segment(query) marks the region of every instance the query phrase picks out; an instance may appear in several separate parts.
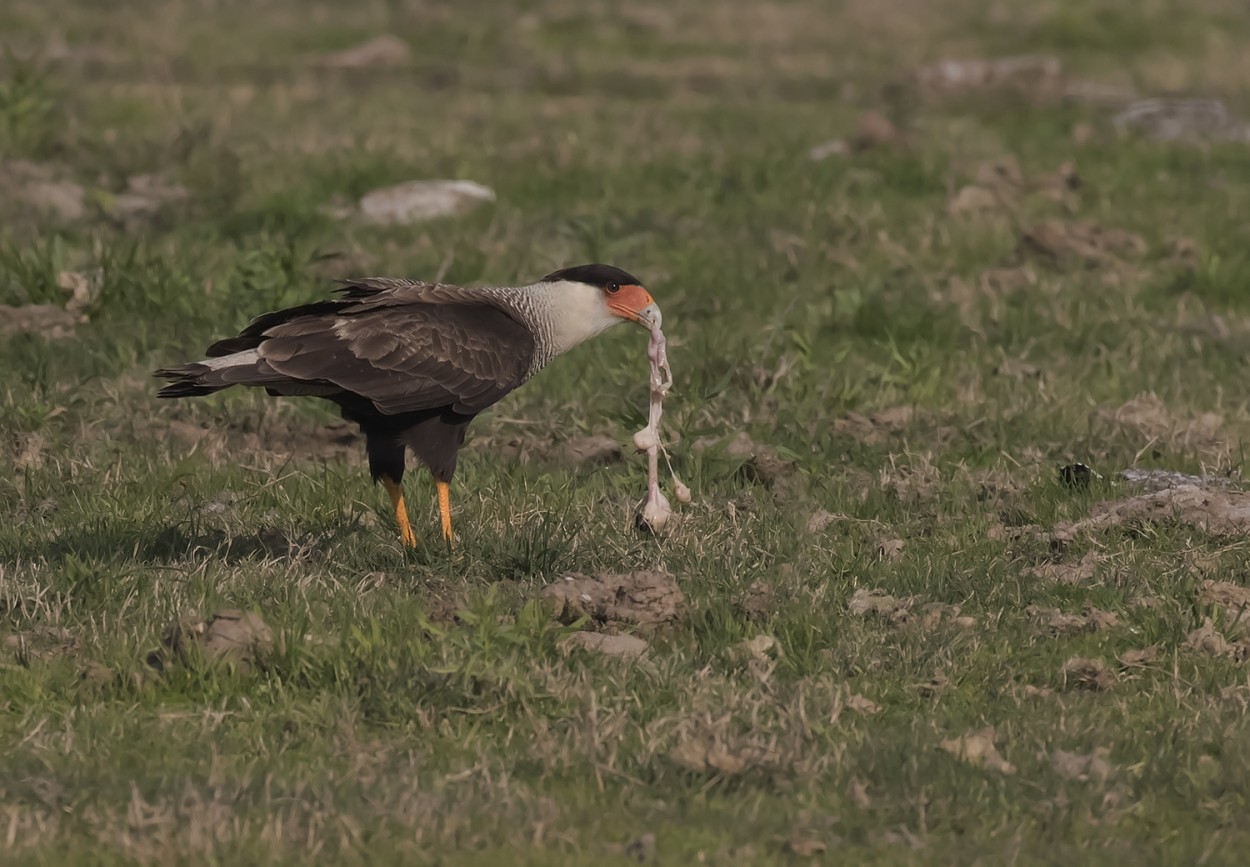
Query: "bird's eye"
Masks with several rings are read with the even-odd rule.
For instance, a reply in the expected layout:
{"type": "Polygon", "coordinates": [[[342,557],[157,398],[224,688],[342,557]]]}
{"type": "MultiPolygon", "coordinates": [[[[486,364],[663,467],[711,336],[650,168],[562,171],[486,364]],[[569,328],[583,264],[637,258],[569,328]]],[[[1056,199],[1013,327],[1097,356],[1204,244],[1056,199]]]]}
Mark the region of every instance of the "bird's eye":
{"type": "Polygon", "coordinates": [[[611,282],[606,285],[606,290],[608,294],[615,294],[620,291],[620,285],[616,282],[611,282]]]}

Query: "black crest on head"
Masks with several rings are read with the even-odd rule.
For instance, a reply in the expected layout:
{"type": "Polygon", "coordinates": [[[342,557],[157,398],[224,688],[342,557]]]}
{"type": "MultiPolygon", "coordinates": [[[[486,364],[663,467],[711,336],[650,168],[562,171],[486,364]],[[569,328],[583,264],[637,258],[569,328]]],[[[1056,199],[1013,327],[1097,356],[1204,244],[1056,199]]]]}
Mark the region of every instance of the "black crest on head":
{"type": "Polygon", "coordinates": [[[541,282],[573,281],[600,287],[605,287],[614,283],[619,286],[630,285],[642,285],[640,280],[619,268],[603,264],[586,264],[563,269],[552,273],[543,278],[541,282]]]}

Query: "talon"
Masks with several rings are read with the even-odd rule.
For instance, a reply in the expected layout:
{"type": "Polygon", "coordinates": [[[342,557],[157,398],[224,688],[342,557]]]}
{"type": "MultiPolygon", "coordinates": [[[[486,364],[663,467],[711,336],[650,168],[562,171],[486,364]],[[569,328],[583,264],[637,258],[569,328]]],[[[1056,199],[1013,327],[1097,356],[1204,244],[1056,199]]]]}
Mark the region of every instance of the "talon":
{"type": "Polygon", "coordinates": [[[382,480],[391,499],[397,525],[399,529],[402,543],[407,547],[416,547],[416,538],[408,519],[401,486],[397,481],[384,476],[382,480]]]}
{"type": "Polygon", "coordinates": [[[450,486],[448,482],[436,480],[436,485],[442,534],[445,541],[450,544],[454,544],[454,539],[452,529],[450,505],[450,486]]]}

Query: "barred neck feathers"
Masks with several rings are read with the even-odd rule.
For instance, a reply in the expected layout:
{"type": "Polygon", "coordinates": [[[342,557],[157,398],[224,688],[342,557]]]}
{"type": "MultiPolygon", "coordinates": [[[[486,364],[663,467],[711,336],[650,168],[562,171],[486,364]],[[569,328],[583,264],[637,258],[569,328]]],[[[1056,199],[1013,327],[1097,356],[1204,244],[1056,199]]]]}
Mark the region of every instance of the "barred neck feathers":
{"type": "Polygon", "coordinates": [[[559,355],[623,321],[610,311],[599,288],[575,281],[555,281],[539,283],[514,289],[488,290],[495,300],[508,307],[535,335],[536,350],[529,374],[535,373],[559,355]]]}

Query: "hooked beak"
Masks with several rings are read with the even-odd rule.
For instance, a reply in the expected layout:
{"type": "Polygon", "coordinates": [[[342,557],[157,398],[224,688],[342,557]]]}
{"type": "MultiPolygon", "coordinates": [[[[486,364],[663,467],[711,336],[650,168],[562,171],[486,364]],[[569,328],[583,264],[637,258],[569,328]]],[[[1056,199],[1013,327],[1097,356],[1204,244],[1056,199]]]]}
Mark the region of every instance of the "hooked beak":
{"type": "Polygon", "coordinates": [[[648,292],[640,285],[624,285],[616,294],[611,297],[608,305],[613,314],[638,324],[647,329],[652,329],[661,323],[660,309],[648,292]]]}

